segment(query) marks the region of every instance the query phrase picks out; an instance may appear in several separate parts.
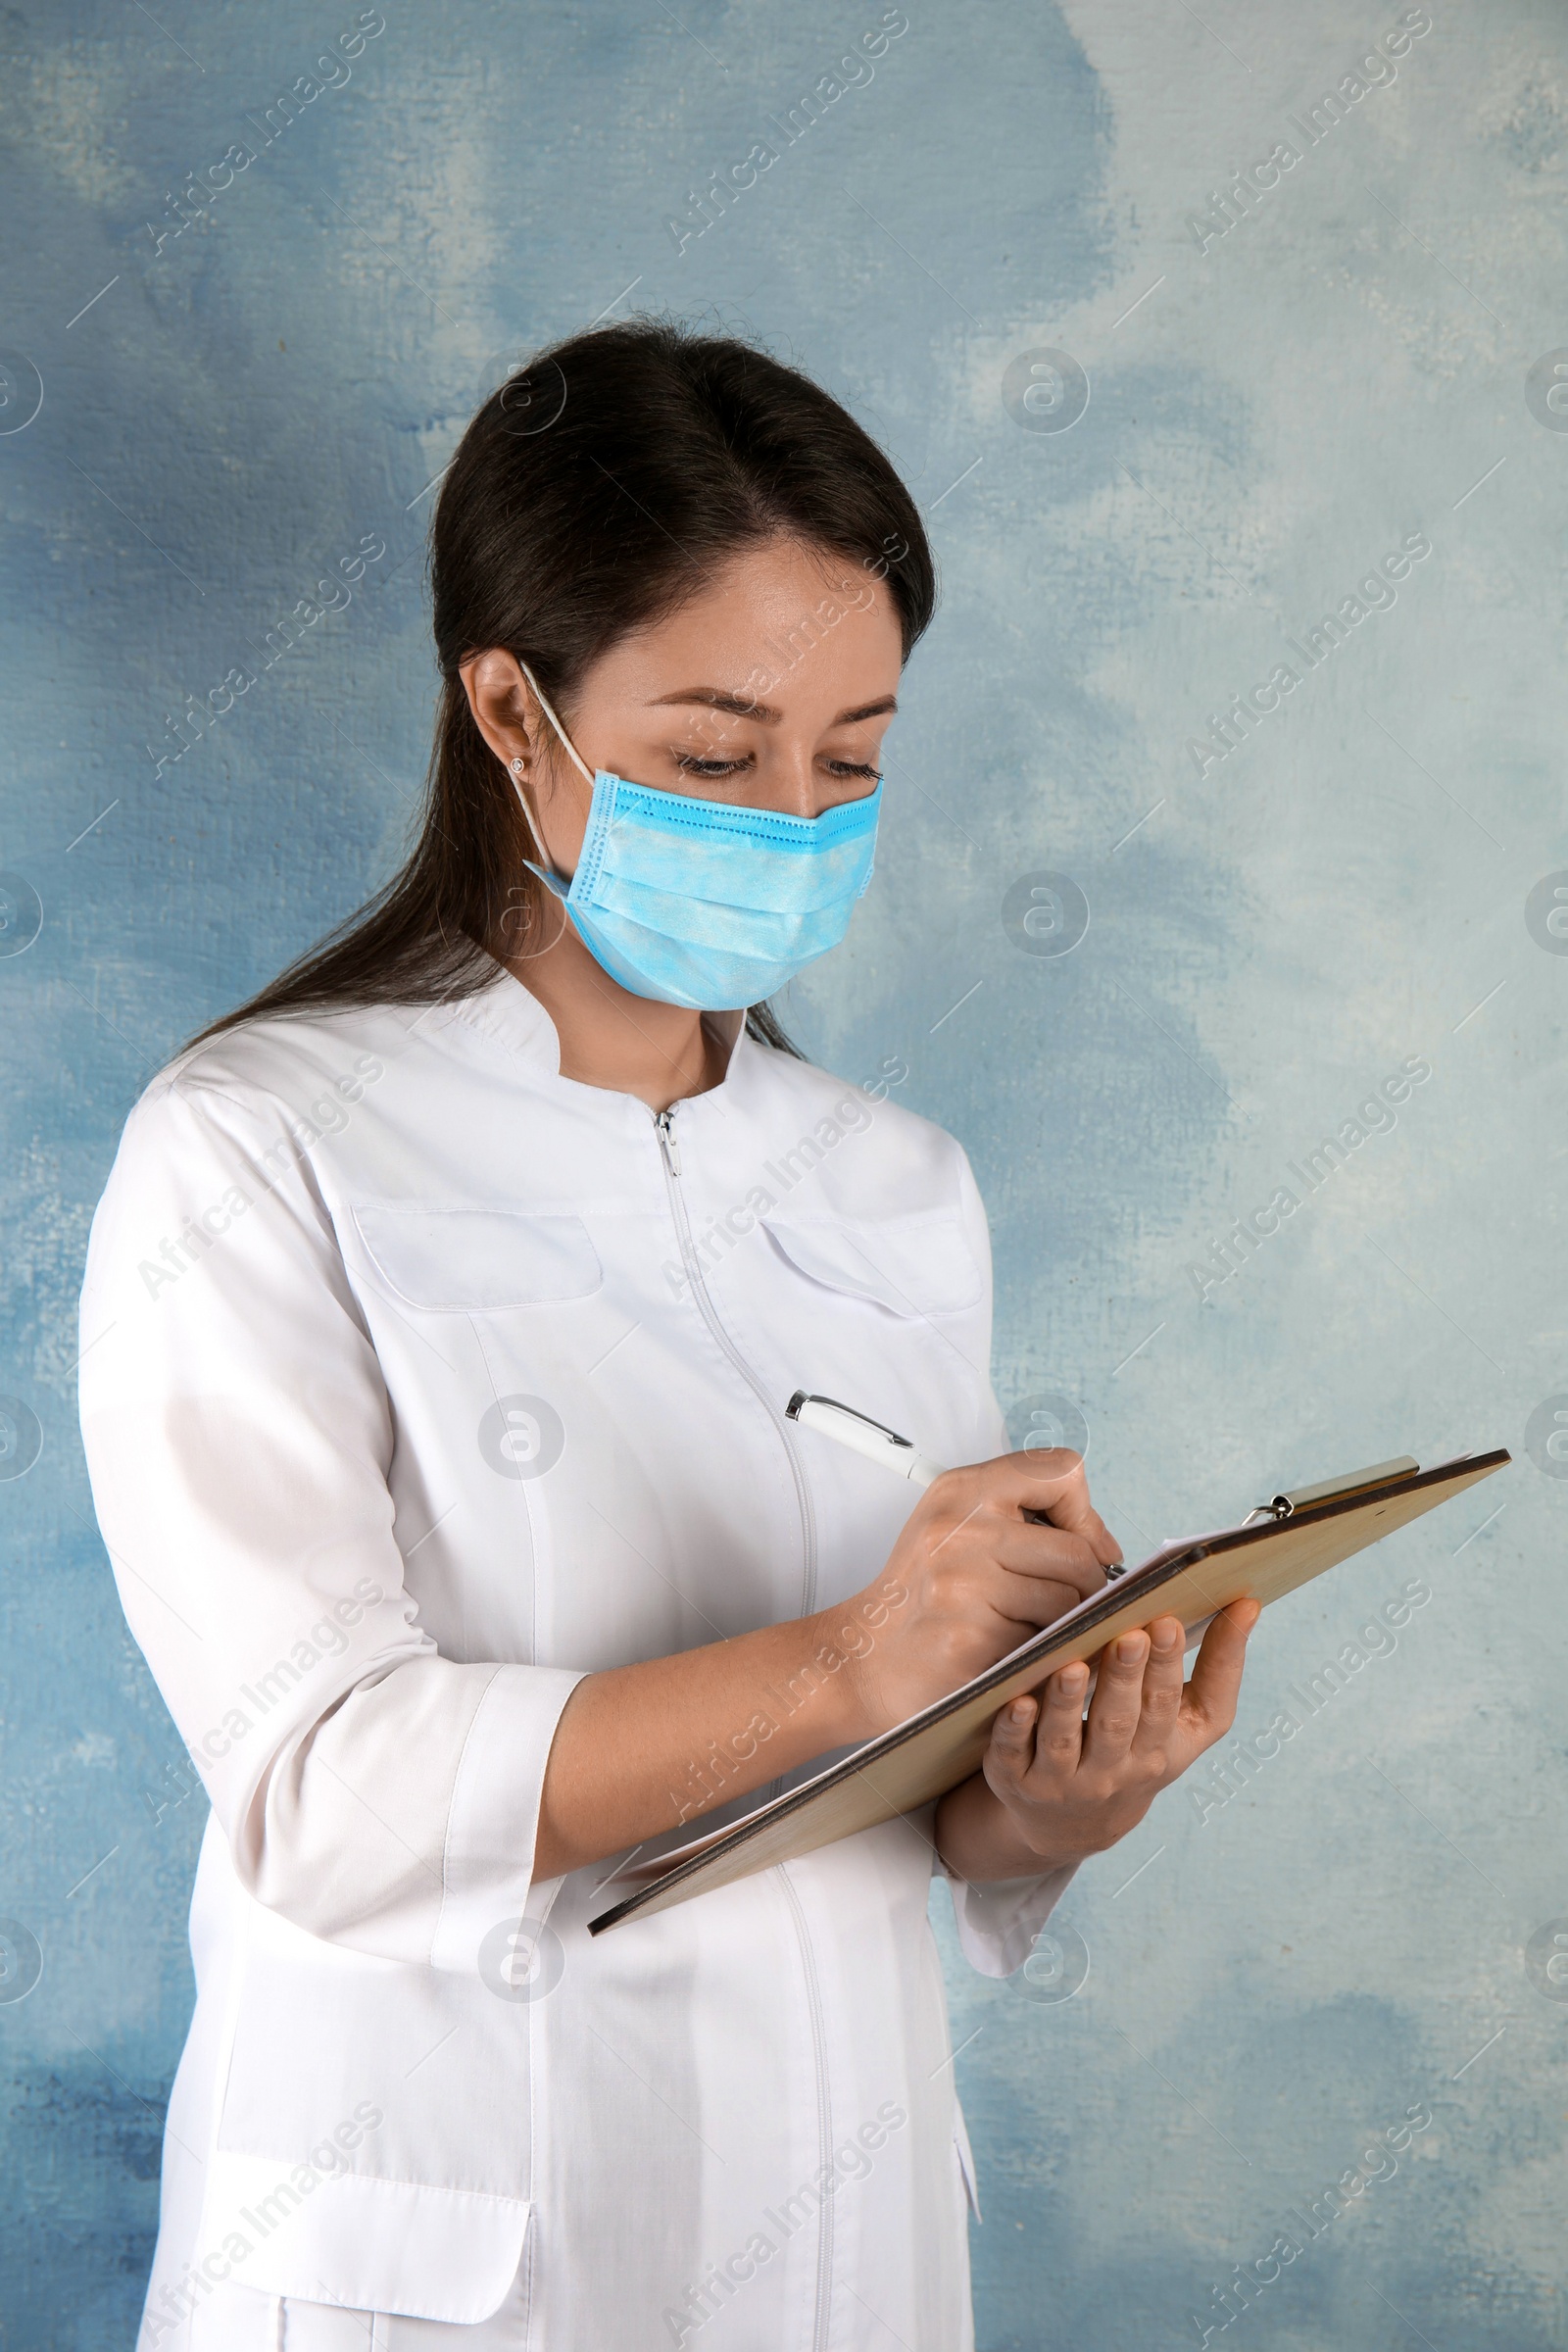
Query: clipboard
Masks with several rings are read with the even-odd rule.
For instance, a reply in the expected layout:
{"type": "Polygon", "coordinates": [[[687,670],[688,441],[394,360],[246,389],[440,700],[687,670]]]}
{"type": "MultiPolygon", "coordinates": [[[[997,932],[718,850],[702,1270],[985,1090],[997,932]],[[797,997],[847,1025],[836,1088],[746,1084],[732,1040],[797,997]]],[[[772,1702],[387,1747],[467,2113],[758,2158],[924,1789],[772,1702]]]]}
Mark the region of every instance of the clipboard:
{"type": "Polygon", "coordinates": [[[1455,1458],[1424,1472],[1410,1456],[1276,1495],[1234,1527],[1168,1544],[1068,1611],[981,1675],[789,1791],[660,1861],[655,1876],[588,1924],[595,1936],[917,1809],[945,1793],[977,1771],[999,1709],[1069,1662],[1092,1659],[1114,1638],[1165,1613],[1181,1616],[1192,1639],[1216,1611],[1245,1596],[1269,1604],[1510,1463],[1509,1450],[1500,1448],[1455,1458]]]}

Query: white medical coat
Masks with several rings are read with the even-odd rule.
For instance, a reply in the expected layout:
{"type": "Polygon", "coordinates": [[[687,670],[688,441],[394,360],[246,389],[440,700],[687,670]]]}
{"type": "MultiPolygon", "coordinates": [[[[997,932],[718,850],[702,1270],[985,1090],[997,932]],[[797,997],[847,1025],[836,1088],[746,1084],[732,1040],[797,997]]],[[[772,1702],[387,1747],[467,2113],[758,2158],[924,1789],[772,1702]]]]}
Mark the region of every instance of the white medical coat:
{"type": "MultiPolygon", "coordinates": [[[[96,1504],[128,1620],[212,1799],[191,1912],[198,2004],[169,2111],[163,2226],[142,2343],[239,2342],[213,2316],[266,2297],[472,2325],[514,2295],[531,2352],[630,2352],[666,2343],[806,2352],[901,2341],[913,2352],[969,2344],[963,2140],[928,1906],[929,1810],[591,1939],[611,1863],[545,1885],[530,1878],[539,1790],[557,1719],[577,1678],[827,1607],[874,1577],[912,1502],[909,1488],[783,1418],[795,1387],[840,1396],[955,1463],[1006,1448],[989,1380],[990,1272],[986,1219],[960,1147],[894,1102],[737,1036],[723,1083],[658,1121],[640,1101],[563,1078],[555,1027],[529,992],[502,970],[467,1002],[259,1022],[193,1051],[153,1084],[133,1112],[93,1228],[81,1320],[81,1419],[96,1504]]],[[[1020,1966],[1066,1875],[953,1893],[969,1957],[994,1976],[1020,1966]]],[[[671,1832],[696,1791],[723,1785],[719,1743],[671,1791],[671,1832]]]]}

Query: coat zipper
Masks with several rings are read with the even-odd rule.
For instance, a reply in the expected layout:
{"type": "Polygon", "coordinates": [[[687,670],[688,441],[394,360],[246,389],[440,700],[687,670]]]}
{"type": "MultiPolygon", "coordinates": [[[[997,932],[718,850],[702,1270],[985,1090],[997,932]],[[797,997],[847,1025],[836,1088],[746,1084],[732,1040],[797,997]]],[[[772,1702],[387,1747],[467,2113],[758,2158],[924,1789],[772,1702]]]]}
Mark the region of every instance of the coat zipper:
{"type": "Polygon", "coordinates": [[[695,1303],[716,1345],[760,1401],[778,1435],[794,1481],[801,1521],[803,1547],[802,1616],[813,1613],[816,1585],[816,1552],[813,1505],[786,1420],[761,1382],[741,1355],[721,1324],[707,1288],[693,1240],[680,1184],[681,1164],[678,1142],[674,1134],[674,1108],[654,1114],[677,1240],[695,1303]]]}
{"type": "MultiPolygon", "coordinates": [[[[816,1572],[814,1510],[788,1426],[760,1381],[729,1339],[710,1296],[694,1245],[681,1187],[681,1161],[672,1107],[653,1114],[677,1240],[693,1298],[712,1340],[758,1398],[776,1429],[794,1479],[801,1520],[803,1544],[803,1615],[809,1615],[814,1602],[816,1572]]],[[[809,2018],[818,2118],[819,2162],[830,2167],[833,2137],[825,2029],[816,1967],[808,1921],[786,1865],[778,1870],[799,1948],[809,2018]]],[[[812,2335],[814,2352],[826,2352],[830,2327],[833,2245],[831,2200],[819,2204],[815,2305],[812,2335]]]]}

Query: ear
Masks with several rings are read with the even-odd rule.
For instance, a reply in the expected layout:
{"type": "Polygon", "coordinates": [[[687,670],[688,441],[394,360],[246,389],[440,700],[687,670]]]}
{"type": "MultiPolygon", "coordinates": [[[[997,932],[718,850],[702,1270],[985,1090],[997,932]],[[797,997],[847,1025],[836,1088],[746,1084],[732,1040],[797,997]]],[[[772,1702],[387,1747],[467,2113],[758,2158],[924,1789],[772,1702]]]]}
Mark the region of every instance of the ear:
{"type": "Polygon", "coordinates": [[[525,776],[533,781],[547,728],[543,714],[514,656],[504,649],[493,648],[476,655],[460,666],[460,675],[475,723],[494,756],[510,773],[514,760],[523,759],[525,776]]]}

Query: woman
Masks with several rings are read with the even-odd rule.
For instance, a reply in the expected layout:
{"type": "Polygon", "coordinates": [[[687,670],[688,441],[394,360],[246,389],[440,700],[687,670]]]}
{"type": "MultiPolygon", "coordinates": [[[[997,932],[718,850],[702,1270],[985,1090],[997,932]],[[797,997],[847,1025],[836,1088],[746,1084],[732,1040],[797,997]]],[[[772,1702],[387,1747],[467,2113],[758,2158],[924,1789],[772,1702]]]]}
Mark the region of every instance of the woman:
{"type": "Polygon", "coordinates": [[[794,1055],[762,1001],[840,938],[871,869],[882,744],[904,661],[931,615],[933,567],[914,505],[880,452],[824,392],[754,349],[635,323],[564,343],[483,406],[446,476],[434,524],[434,616],[443,689],[425,827],[408,867],[348,929],[186,1051],[134,1109],[93,1234],[82,1322],[82,1419],[97,1505],[129,1620],[213,1799],[191,1914],[198,2006],[172,2098],[145,2346],[625,2351],[652,2345],[953,2348],[969,2342],[962,2133],[926,1897],[933,1867],[951,1878],[963,1947],[987,1974],[1017,1968],[1078,1859],[1114,1841],[1232,1717],[1250,1608],[1216,1619],[1184,1694],[1181,1627],[1167,1618],[1106,1657],[1086,1719],[1082,1666],[999,1717],[983,1771],[935,1807],[590,1940],[618,1872],[952,1689],[1100,1584],[1117,1554],[1071,1454],[1008,1455],[989,1381],[990,1285],[986,1222],[962,1151],[939,1129],[794,1055]],[[956,1464],[923,1497],[784,1421],[795,1387],[839,1395],[956,1464]]]}

